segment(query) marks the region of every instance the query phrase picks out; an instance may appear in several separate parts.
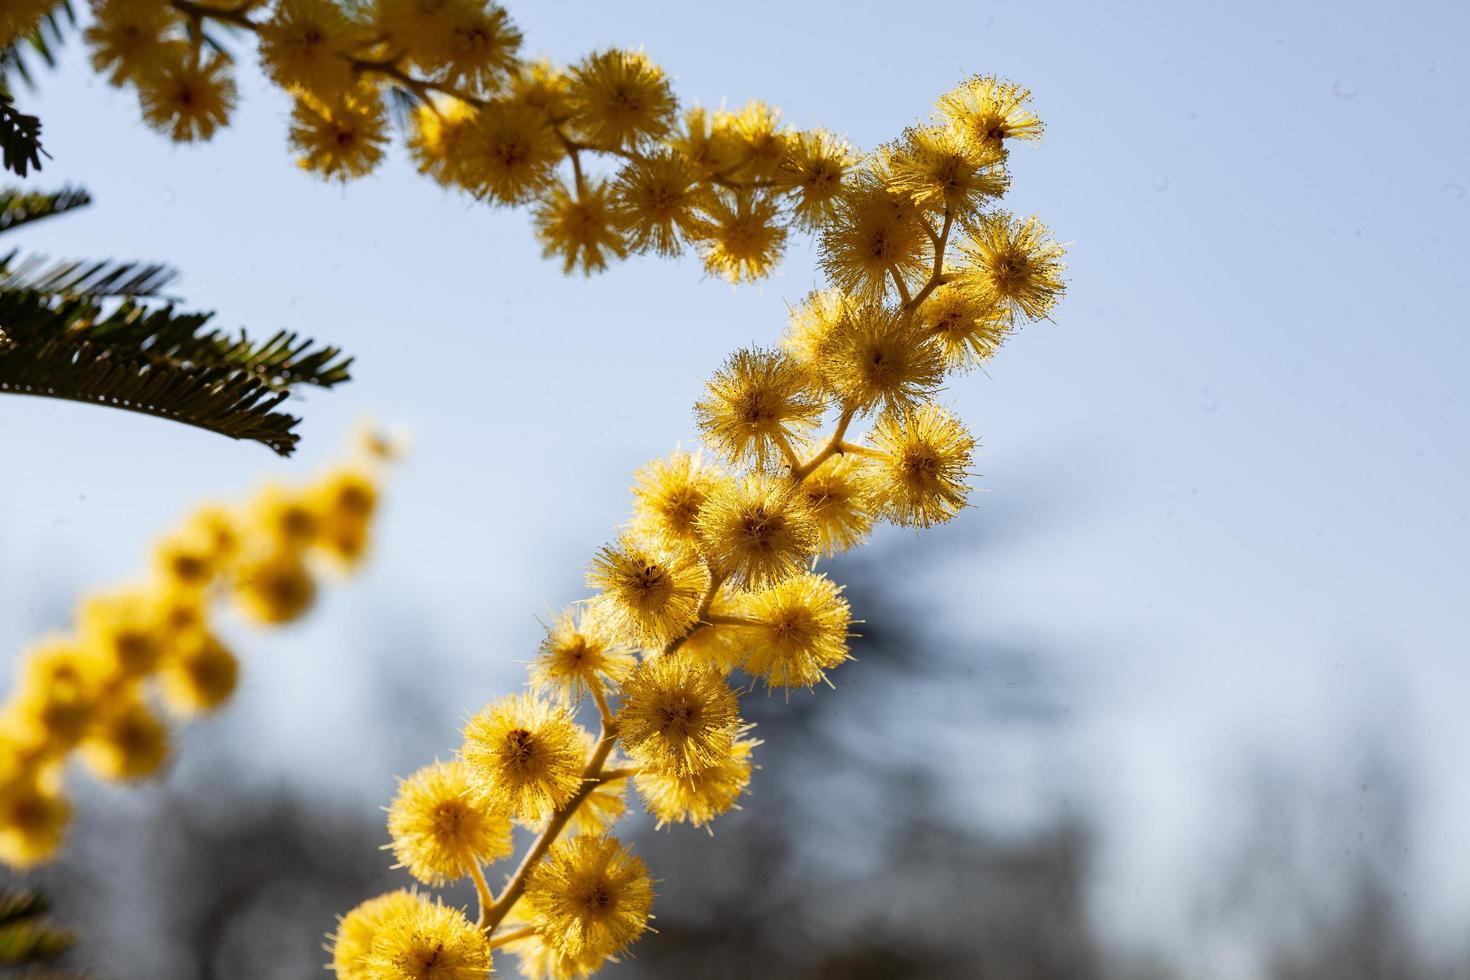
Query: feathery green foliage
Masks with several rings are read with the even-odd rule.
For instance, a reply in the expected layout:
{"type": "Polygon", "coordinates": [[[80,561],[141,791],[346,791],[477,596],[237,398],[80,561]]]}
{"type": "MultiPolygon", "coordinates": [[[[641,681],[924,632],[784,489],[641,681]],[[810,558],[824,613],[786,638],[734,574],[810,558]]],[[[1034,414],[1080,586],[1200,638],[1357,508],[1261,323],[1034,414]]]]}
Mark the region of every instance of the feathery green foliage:
{"type": "Polygon", "coordinates": [[[43,151],[40,141],[41,122],[38,117],[20,112],[15,106],[12,97],[6,92],[0,89],[0,155],[5,169],[24,177],[30,169],[40,170],[43,151]]]}
{"type": "Polygon", "coordinates": [[[46,917],[50,909],[50,902],[40,892],[15,888],[8,888],[0,892],[0,968],[29,967],[23,975],[31,980],[60,980],[78,975],[39,968],[39,964],[53,962],[76,944],[72,933],[51,923],[46,917]]]}
{"type": "MultiPolygon", "coordinates": [[[[337,347],[321,345],[284,329],[257,343],[242,331],[236,336],[208,326],[213,314],[178,310],[171,301],[153,302],[177,273],[160,264],[77,261],[50,262],[14,251],[0,256],[0,392],[35,395],[104,405],[193,425],[236,438],[257,441],[286,456],[296,447],[298,418],[277,410],[295,385],[329,387],[348,380],[350,360],[337,347]]],[[[89,203],[85,192],[69,188],[55,194],[0,192],[0,233],[89,203]]]]}

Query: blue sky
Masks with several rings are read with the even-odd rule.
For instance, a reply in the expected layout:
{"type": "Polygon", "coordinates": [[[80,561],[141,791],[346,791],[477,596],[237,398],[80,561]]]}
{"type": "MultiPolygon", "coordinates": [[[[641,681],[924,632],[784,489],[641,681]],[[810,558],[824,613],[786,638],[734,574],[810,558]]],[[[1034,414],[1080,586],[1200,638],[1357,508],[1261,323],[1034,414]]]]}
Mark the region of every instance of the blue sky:
{"type": "MultiPolygon", "coordinates": [[[[1470,618],[1465,312],[1470,261],[1470,9],[1462,4],[904,4],[537,4],[511,6],[531,51],[565,61],[604,45],[641,46],[670,72],[685,103],[774,102],[795,125],[824,125],[869,148],[926,113],[934,98],[969,72],[999,72],[1033,88],[1047,138],[1014,151],[1012,209],[1038,213],[1070,247],[1070,291],[1053,324],[1028,326],[983,374],[960,379],[944,394],[983,438],[983,494],[958,523],[928,533],[960,544],[904,584],[957,623],[982,608],[990,631],[1043,640],[1079,678],[1078,721],[1069,738],[1009,773],[1022,796],[1084,792],[1110,823],[1113,844],[1099,887],[1127,930],[1170,932],[1169,890],[1188,873],[1211,814],[1228,805],[1219,775],[1250,750],[1296,760],[1311,778],[1336,779],[1343,741],[1380,729],[1414,765],[1425,851],[1416,867],[1426,922],[1463,922],[1470,913],[1470,882],[1441,870],[1470,862],[1470,799],[1461,788],[1470,618]]],[[[185,273],[175,291],[229,325],[288,326],[341,344],[359,356],[352,386],[305,399],[304,449],[291,462],[176,425],[15,396],[0,401],[0,648],[13,650],[64,614],[53,598],[129,573],[153,534],[199,497],[238,492],[268,473],[303,474],[327,460],[365,413],[414,432],[414,455],[395,481],[375,566],[290,637],[253,637],[249,681],[228,725],[253,725],[291,778],[378,803],[412,760],[365,755],[335,733],[363,710],[362,649],[421,659],[447,752],[463,710],[516,684],[547,610],[582,595],[581,565],[625,515],[631,470],[693,436],[690,405],[727,351],[778,336],[787,306],[819,282],[811,244],[797,239],[775,278],[739,289],[703,276],[696,260],[636,259],[588,281],[540,259],[524,212],[487,209],[416,176],[399,150],[375,177],[342,187],[297,172],[284,146],[288,101],[247,68],[235,124],[203,147],[178,147],[140,127],[134,98],[91,76],[75,47],[28,103],[43,116],[52,157],[37,187],[78,181],[98,199],[88,211],[40,226],[17,243],[43,253],[168,259],[185,273]],[[366,622],[385,612],[399,624],[392,649],[366,622]]]]}

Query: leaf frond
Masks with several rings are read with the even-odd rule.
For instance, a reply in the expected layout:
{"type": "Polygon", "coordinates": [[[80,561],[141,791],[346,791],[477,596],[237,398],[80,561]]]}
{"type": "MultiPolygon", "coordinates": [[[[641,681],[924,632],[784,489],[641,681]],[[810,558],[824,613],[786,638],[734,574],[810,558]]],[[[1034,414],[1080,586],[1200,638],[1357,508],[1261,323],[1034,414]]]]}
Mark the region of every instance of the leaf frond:
{"type": "Polygon", "coordinates": [[[40,141],[41,122],[38,117],[20,112],[15,106],[13,100],[7,93],[0,91],[0,159],[5,169],[24,177],[30,169],[39,171],[41,167],[41,156],[45,154],[40,141]]]}
{"type": "Polygon", "coordinates": [[[29,192],[16,188],[0,189],[0,234],[29,223],[62,214],[86,206],[92,202],[91,196],[83,189],[65,186],[58,192],[29,192]]]}
{"type": "Polygon", "coordinates": [[[68,260],[49,264],[42,256],[19,257],[16,251],[0,258],[0,290],[31,290],[60,297],[92,296],[96,297],[109,296],[136,297],[156,296],[177,277],[177,272],[166,265],[148,263],[68,260]]]}

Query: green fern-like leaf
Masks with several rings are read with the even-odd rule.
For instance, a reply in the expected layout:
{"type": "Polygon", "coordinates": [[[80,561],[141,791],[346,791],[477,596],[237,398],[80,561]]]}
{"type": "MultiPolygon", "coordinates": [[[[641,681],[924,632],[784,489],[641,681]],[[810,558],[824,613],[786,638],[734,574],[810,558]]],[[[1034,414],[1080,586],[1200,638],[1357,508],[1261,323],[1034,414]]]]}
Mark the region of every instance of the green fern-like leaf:
{"type": "Polygon", "coordinates": [[[132,297],[155,296],[177,277],[176,271],[164,265],[126,262],[72,260],[50,263],[40,256],[21,257],[15,251],[0,257],[0,290],[27,290],[64,297],[87,296],[119,296],[132,297]]]}
{"type": "MultiPolygon", "coordinates": [[[[45,918],[50,909],[49,901],[38,891],[10,888],[0,892],[0,964],[9,965],[33,964],[55,960],[75,945],[75,937],[70,931],[57,927],[45,918]]],[[[28,973],[33,977],[46,975],[42,973],[28,973]]]]}
{"type": "Polygon", "coordinates": [[[17,189],[0,189],[0,234],[33,222],[69,212],[90,204],[92,199],[86,191],[79,188],[65,187],[61,191],[47,193],[22,191],[17,189]]]}
{"type": "Polygon", "coordinates": [[[41,157],[44,153],[40,141],[41,123],[38,117],[20,112],[7,92],[0,91],[0,160],[5,168],[23,177],[32,169],[41,170],[41,157]]]}

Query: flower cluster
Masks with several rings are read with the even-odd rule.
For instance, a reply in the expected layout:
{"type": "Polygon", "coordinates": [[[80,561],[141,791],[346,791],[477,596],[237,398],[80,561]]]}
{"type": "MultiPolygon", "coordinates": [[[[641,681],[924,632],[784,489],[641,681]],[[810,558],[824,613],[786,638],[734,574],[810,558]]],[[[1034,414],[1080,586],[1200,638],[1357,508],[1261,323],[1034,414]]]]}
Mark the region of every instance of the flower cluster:
{"type": "Polygon", "coordinates": [[[613,49],[596,52],[567,67],[521,57],[521,34],[501,7],[487,0],[372,0],[359,4],[309,0],[92,0],[93,23],[86,32],[94,67],[114,84],[136,87],[146,123],[177,141],[207,140],[228,121],[238,99],[230,61],[208,32],[216,24],[253,31],[265,73],[294,97],[289,137],[302,168],[326,178],[345,180],[366,175],[381,163],[390,135],[390,99],[408,106],[406,142],[422,174],[495,205],[530,205],[546,255],[589,274],[634,252],[673,255],[697,247],[709,272],[735,282],[760,278],[779,260],[791,228],[815,229],[831,216],[844,180],[857,163],[853,149],[829,132],[788,127],[774,108],[756,101],[732,111],[680,107],[665,72],[641,52],[613,49]]]}
{"type": "MultiPolygon", "coordinates": [[[[589,976],[647,931],[654,895],[648,870],[610,831],[627,809],[630,789],[659,824],[705,825],[735,806],[750,781],[756,742],[740,713],[741,690],[813,688],[845,662],[854,619],[839,587],[815,563],[863,542],[878,521],[921,529],[953,519],[966,504],[975,438],[935,397],[945,378],[986,361],[1019,324],[1047,316],[1063,292],[1061,250],[1035,218],[1019,219],[994,206],[1008,184],[1008,142],[1041,133],[1024,89],[999,79],[977,76],[941,98],[931,122],[913,127],[838,181],[820,229],[821,259],[830,284],[795,307],[781,345],[738,350],[712,378],[694,413],[705,450],[652,461],[635,475],[632,518],[618,537],[593,556],[586,579],[594,594],[553,619],[531,669],[531,691],[490,704],[469,720],[454,760],[434,763],[403,781],[389,811],[388,829],[398,865],[428,887],[468,876],[480,895],[477,918],[406,889],[371,899],[342,918],[331,949],[339,980],[452,980],[485,975],[494,949],[511,951],[529,980],[568,980],[589,976]],[[512,855],[516,823],[536,834],[500,891],[491,890],[482,866],[512,855]],[[578,711],[596,712],[597,735],[578,725],[578,711]]],[[[610,109],[596,138],[610,145],[629,139],[610,109]]]]}
{"type": "Polygon", "coordinates": [[[246,617],[266,626],[290,623],[308,612],[317,594],[318,565],[348,571],[365,556],[387,446],[374,437],[348,460],[305,487],[266,486],[246,506],[203,506],[157,542],[149,572],[133,584],[90,595],[79,604],[73,631],[41,640],[20,660],[16,688],[0,710],[0,862],[22,868],[50,860],[62,845],[71,812],[61,782],[72,753],[100,779],[122,782],[138,781],[161,771],[172,752],[170,731],[160,707],[182,720],[215,710],[233,694],[239,670],[236,657],[215,631],[216,607],[229,600],[246,617]]]}

